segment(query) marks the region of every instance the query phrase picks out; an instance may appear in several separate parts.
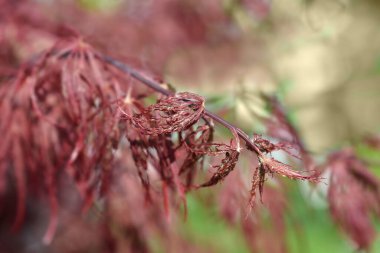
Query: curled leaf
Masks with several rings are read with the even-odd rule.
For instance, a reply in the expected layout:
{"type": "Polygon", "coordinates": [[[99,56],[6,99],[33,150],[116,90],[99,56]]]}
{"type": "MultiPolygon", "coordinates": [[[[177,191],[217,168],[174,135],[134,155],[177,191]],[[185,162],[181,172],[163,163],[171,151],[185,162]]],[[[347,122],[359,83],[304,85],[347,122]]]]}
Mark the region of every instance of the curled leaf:
{"type": "Polygon", "coordinates": [[[162,134],[182,131],[188,128],[200,119],[204,111],[204,99],[200,96],[187,92],[181,92],[183,93],[178,93],[174,96],[167,97],[159,101],[159,102],[144,109],[141,113],[133,115],[131,119],[133,126],[137,128],[141,133],[149,135],[158,135],[162,134]]]}

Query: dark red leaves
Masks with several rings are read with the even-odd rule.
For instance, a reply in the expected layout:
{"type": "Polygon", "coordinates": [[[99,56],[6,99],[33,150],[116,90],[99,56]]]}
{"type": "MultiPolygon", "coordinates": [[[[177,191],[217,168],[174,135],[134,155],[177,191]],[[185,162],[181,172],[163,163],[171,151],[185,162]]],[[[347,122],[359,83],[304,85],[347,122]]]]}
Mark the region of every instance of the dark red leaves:
{"type": "MultiPolygon", "coordinates": [[[[139,217],[147,202],[159,213],[170,219],[169,210],[183,203],[186,209],[185,194],[196,186],[195,176],[206,157],[212,157],[212,177],[198,187],[213,186],[227,178],[236,166],[241,152],[240,141],[244,141],[252,152],[258,156],[258,165],[253,174],[249,204],[253,205],[258,190],[261,198],[267,174],[277,174],[291,179],[317,181],[316,177],[306,175],[273,158],[272,152],[282,150],[293,156],[293,149],[298,149],[304,159],[307,155],[295,130],[287,120],[278,103],[274,103],[274,119],[288,138],[280,138],[276,144],[257,135],[252,140],[241,130],[206,110],[203,98],[195,94],[185,92],[172,95],[158,84],[128,67],[124,68],[99,54],[81,40],[77,40],[60,43],[33,60],[29,67],[23,68],[15,79],[0,87],[0,112],[3,119],[0,123],[0,131],[6,133],[0,147],[0,194],[8,188],[5,174],[12,176],[18,197],[13,228],[17,230],[22,224],[26,211],[26,202],[34,192],[50,205],[50,221],[43,240],[47,245],[53,240],[56,229],[60,226],[59,217],[61,205],[60,196],[66,194],[68,184],[74,187],[82,201],[72,209],[79,208],[85,211],[93,205],[93,201],[105,196],[107,204],[112,204],[110,187],[116,191],[123,189],[132,204],[119,218],[132,220],[124,223],[138,239],[137,249],[145,249],[146,241],[144,230],[146,217],[139,217]],[[148,95],[137,88],[132,95],[132,77],[167,97],[159,99],[157,103],[146,107],[142,98],[148,95]],[[229,144],[212,140],[214,128],[212,119],[229,129],[234,137],[229,144]],[[116,72],[113,66],[122,69],[125,73],[116,72]],[[116,173],[124,174],[119,178],[111,177],[116,173]],[[155,205],[159,199],[163,204],[155,205]],[[145,202],[140,201],[142,195],[145,202]]],[[[359,203],[350,207],[346,202],[331,207],[339,221],[358,243],[360,247],[367,247],[373,237],[366,214],[370,205],[355,192],[359,203]],[[360,214],[356,220],[341,218],[341,206],[351,212],[360,214]]],[[[356,188],[372,194],[366,194],[367,198],[377,202],[378,182],[358,165],[350,166],[349,178],[358,186],[348,190],[360,192],[356,188]]],[[[337,170],[335,185],[342,185],[338,180],[348,181],[342,170],[337,170]]],[[[331,189],[330,198],[349,198],[340,191],[331,189]]],[[[161,224],[161,215],[151,219],[161,224]]],[[[245,227],[248,235],[252,228],[250,225],[245,227]]],[[[109,205],[103,209],[109,211],[109,205]]]]}
{"type": "Polygon", "coordinates": [[[263,194],[263,204],[255,206],[254,212],[247,212],[246,206],[247,200],[246,184],[244,182],[244,177],[236,171],[233,171],[223,184],[221,188],[221,192],[218,196],[220,209],[222,215],[230,225],[236,225],[237,228],[242,228],[244,237],[251,252],[255,252],[286,253],[286,232],[285,215],[287,202],[284,185],[279,182],[268,186],[263,194]]]}
{"type": "Polygon", "coordinates": [[[254,134],[253,140],[256,147],[263,154],[258,154],[259,165],[255,169],[253,175],[249,203],[252,207],[256,199],[256,192],[259,191],[261,201],[262,199],[264,182],[268,173],[272,175],[277,174],[291,179],[300,180],[307,180],[313,182],[319,181],[319,177],[310,169],[314,168],[312,159],[304,146],[295,128],[288,119],[284,109],[276,97],[270,96],[264,96],[264,97],[271,109],[272,113],[270,118],[266,119],[266,123],[268,128],[267,132],[272,137],[277,139],[278,143],[273,143],[260,135],[254,134]],[[288,165],[269,157],[266,157],[265,154],[270,154],[275,151],[283,151],[289,155],[298,159],[302,159],[302,161],[309,173],[313,172],[313,175],[305,175],[298,171],[294,170],[288,165]]]}
{"type": "Polygon", "coordinates": [[[297,180],[308,180],[314,182],[320,180],[316,176],[312,175],[303,175],[301,172],[293,170],[289,165],[283,163],[272,158],[264,157],[259,156],[259,165],[255,170],[253,175],[251,193],[250,201],[249,202],[252,207],[254,203],[256,198],[256,190],[258,189],[260,194],[260,198],[262,198],[263,191],[263,187],[267,174],[271,174],[271,175],[275,174],[292,179],[297,180]]]}
{"type": "Polygon", "coordinates": [[[327,165],[327,169],[331,174],[328,194],[328,198],[331,214],[334,219],[355,243],[359,249],[369,249],[376,236],[375,229],[370,218],[372,214],[380,215],[380,182],[368,169],[365,164],[356,157],[351,149],[346,149],[337,153],[330,155],[327,165]]]}
{"type": "Polygon", "coordinates": [[[271,110],[271,118],[266,119],[267,133],[270,136],[278,140],[282,150],[293,156],[297,158],[301,158],[304,165],[307,169],[312,170],[315,168],[314,163],[301,138],[296,128],[289,119],[286,113],[285,109],[278,99],[274,96],[268,96],[264,95],[263,97],[266,101],[271,110]]]}
{"type": "Polygon", "coordinates": [[[183,142],[190,151],[191,149],[192,153],[204,154],[207,153],[207,146],[212,145],[214,128],[213,127],[213,123],[208,120],[204,120],[204,124],[198,126],[194,129],[189,129],[185,134],[184,140],[183,142]]]}
{"type": "Polygon", "coordinates": [[[8,170],[15,179],[18,193],[18,204],[14,229],[21,225],[25,210],[25,200],[34,193],[46,200],[51,209],[50,223],[43,241],[48,244],[53,238],[57,224],[57,219],[59,203],[58,196],[62,188],[63,180],[69,178],[75,185],[83,201],[83,209],[91,207],[94,195],[106,193],[110,179],[110,171],[113,161],[113,149],[120,139],[119,125],[119,111],[114,101],[123,95],[128,86],[128,82],[108,69],[105,63],[98,59],[94,50],[78,38],[77,40],[61,42],[35,59],[31,65],[20,70],[18,76],[0,87],[0,112],[3,118],[0,122],[0,130],[8,136],[2,141],[0,152],[0,164],[1,170],[8,170]]]}
{"type": "Polygon", "coordinates": [[[156,104],[149,106],[140,113],[132,116],[131,119],[132,124],[143,134],[154,135],[158,135],[162,134],[182,131],[188,128],[200,119],[204,110],[204,99],[198,95],[186,92],[178,93],[174,96],[162,99],[156,104]]]}
{"type": "Polygon", "coordinates": [[[136,131],[128,129],[127,134],[127,138],[129,142],[129,146],[133,160],[136,166],[138,173],[140,179],[145,191],[145,196],[147,201],[151,201],[150,189],[150,185],[148,171],[148,166],[149,158],[150,154],[148,149],[149,145],[146,137],[142,136],[136,131]]]}
{"type": "Polygon", "coordinates": [[[254,142],[260,151],[264,153],[270,153],[274,151],[278,151],[281,150],[294,157],[298,159],[302,159],[300,157],[293,153],[296,148],[295,146],[288,142],[279,142],[275,144],[265,139],[261,137],[263,136],[256,134],[254,134],[254,142]]]}
{"type": "Polygon", "coordinates": [[[202,167],[205,156],[207,152],[207,146],[212,144],[213,138],[213,133],[214,129],[211,121],[204,119],[204,124],[198,126],[194,129],[190,129],[185,132],[185,136],[183,141],[181,141],[186,148],[181,152],[186,153],[185,158],[181,166],[179,174],[186,174],[186,190],[190,190],[198,167],[202,167]]]}
{"type": "Polygon", "coordinates": [[[225,153],[225,157],[222,160],[220,164],[212,166],[216,171],[208,182],[202,184],[201,187],[206,187],[214,185],[223,180],[235,167],[239,157],[239,151],[231,149],[225,153]]]}
{"type": "MultiPolygon", "coordinates": [[[[102,224],[95,229],[91,226],[73,240],[82,242],[82,238],[92,231],[98,231],[99,235],[90,237],[89,245],[103,240],[110,252],[149,252],[151,239],[168,244],[165,251],[184,252],[181,247],[173,247],[182,239],[171,229],[166,229],[165,216],[169,219],[169,211],[185,202],[185,194],[195,188],[196,175],[207,157],[211,157],[213,175],[201,187],[212,186],[227,180],[231,189],[226,194],[222,193],[224,214],[230,220],[236,220],[239,201],[246,203],[248,191],[242,190],[246,184],[236,172],[238,180],[230,181],[241,152],[239,135],[258,157],[258,164],[253,173],[249,202],[252,207],[258,193],[265,203],[241,224],[253,252],[285,252],[285,224],[283,218],[285,202],[282,190],[270,188],[264,192],[264,184],[269,175],[277,174],[291,179],[317,181],[316,176],[308,176],[273,158],[273,151],[283,151],[294,157],[302,158],[306,168],[310,168],[311,159],[296,130],[287,117],[285,110],[275,97],[266,97],[274,116],[267,120],[268,135],[276,139],[274,143],[255,134],[253,141],[238,128],[204,109],[204,98],[192,93],[172,93],[146,75],[127,67],[120,73],[110,58],[99,54],[80,39],[59,43],[49,50],[39,55],[34,54],[61,36],[72,37],[77,35],[68,29],[59,29],[53,18],[45,18],[32,1],[0,1],[0,106],[2,138],[0,148],[0,191],[1,211],[8,210],[2,221],[6,226],[9,216],[15,232],[32,213],[31,208],[43,210],[37,203],[50,207],[49,224],[43,223],[45,227],[44,244],[53,242],[57,228],[64,233],[60,216],[72,211],[79,218],[81,209],[86,211],[99,199],[99,218],[91,215],[91,222],[102,224]],[[210,118],[228,128],[235,137],[230,143],[213,140],[214,127],[210,118]],[[141,98],[157,94],[157,103],[148,107],[141,98]],[[32,55],[32,59],[17,72],[16,66],[32,55]],[[125,107],[128,120],[122,117],[121,107],[125,107]],[[143,83],[154,90],[149,92],[143,83]]],[[[206,3],[180,2],[171,1],[150,1],[142,6],[138,0],[127,7],[130,11],[101,18],[61,3],[54,8],[46,8],[62,13],[59,22],[69,21],[113,53],[140,56],[144,51],[150,60],[149,64],[159,70],[172,51],[190,43],[204,41],[208,38],[230,37],[216,20],[225,20],[223,27],[231,24],[218,0],[206,3]],[[164,45],[168,47],[156,51],[157,45],[164,45]],[[77,22],[84,17],[87,22],[77,22]],[[141,27],[148,28],[140,34],[141,27]]],[[[379,182],[350,149],[331,155],[328,161],[331,178],[329,192],[330,210],[335,220],[360,248],[367,249],[376,236],[370,219],[372,214],[380,214],[379,182]]],[[[264,1],[254,0],[249,8],[260,16],[266,14],[269,5],[264,1]]],[[[367,141],[371,147],[379,148],[379,138],[367,141]]],[[[89,251],[103,251],[99,242],[89,251]]],[[[74,241],[69,237],[66,244],[71,246],[74,241]]],[[[240,1],[247,7],[249,1],[240,1]]],[[[25,238],[25,232],[18,237],[25,238]]]]}
{"type": "MultiPolygon", "coordinates": [[[[286,230],[288,229],[285,222],[287,201],[284,191],[285,189],[280,184],[275,187],[269,186],[266,190],[263,196],[263,205],[257,206],[251,216],[247,216],[242,222],[242,226],[246,240],[252,252],[285,253],[287,252],[287,237],[286,230]]],[[[296,227],[292,227],[289,229],[297,229],[296,227]]]]}
{"type": "Polygon", "coordinates": [[[219,164],[212,166],[216,171],[209,180],[201,185],[201,187],[206,187],[214,185],[226,178],[235,167],[237,162],[241,151],[239,137],[234,129],[230,129],[235,138],[231,140],[230,146],[223,144],[213,144],[209,145],[206,149],[208,155],[214,156],[224,152],[224,157],[219,164]]]}
{"type": "Polygon", "coordinates": [[[265,158],[259,157],[259,163],[263,165],[264,169],[267,173],[273,174],[277,174],[291,179],[312,180],[317,180],[312,176],[307,176],[303,175],[299,172],[292,169],[291,170],[291,166],[288,165],[276,160],[272,158],[264,157],[265,158]]]}

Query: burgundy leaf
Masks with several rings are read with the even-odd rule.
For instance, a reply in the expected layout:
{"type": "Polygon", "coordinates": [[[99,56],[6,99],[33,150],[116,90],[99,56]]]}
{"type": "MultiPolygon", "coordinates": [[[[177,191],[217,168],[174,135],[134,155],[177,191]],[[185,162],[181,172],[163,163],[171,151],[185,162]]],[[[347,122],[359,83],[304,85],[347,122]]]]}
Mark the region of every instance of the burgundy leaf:
{"type": "Polygon", "coordinates": [[[222,160],[220,164],[212,166],[217,170],[213,175],[207,182],[203,183],[200,187],[206,187],[214,185],[226,178],[233,169],[234,169],[239,158],[240,152],[241,151],[240,146],[239,138],[235,130],[231,128],[231,131],[234,137],[231,141],[230,147],[226,148],[227,146],[223,144],[216,144],[211,147],[216,149],[209,149],[208,154],[213,155],[219,154],[224,148],[225,156],[222,160]]]}
{"type": "Polygon", "coordinates": [[[343,230],[357,245],[358,249],[369,249],[376,236],[375,229],[371,220],[371,215],[374,213],[380,216],[380,207],[379,203],[380,197],[380,182],[356,156],[351,149],[346,149],[330,155],[326,167],[330,171],[331,175],[328,193],[328,198],[330,210],[333,219],[338,223],[343,230]]]}
{"type": "Polygon", "coordinates": [[[154,135],[158,135],[162,134],[182,131],[188,128],[200,119],[203,114],[204,108],[204,99],[197,95],[186,92],[178,93],[174,96],[162,99],[156,104],[149,106],[139,114],[135,114],[131,119],[132,124],[143,134],[154,135]]]}

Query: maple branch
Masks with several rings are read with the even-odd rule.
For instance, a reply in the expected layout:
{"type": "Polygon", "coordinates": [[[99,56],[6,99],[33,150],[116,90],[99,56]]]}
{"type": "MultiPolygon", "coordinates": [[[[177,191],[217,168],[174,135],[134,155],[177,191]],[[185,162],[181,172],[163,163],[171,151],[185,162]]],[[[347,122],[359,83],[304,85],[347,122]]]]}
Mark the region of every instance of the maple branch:
{"type": "MultiPolygon", "coordinates": [[[[98,55],[101,59],[123,72],[128,74],[132,77],[154,90],[166,96],[171,96],[175,94],[175,92],[169,90],[162,87],[161,84],[147,77],[138,71],[126,64],[106,55],[98,55]]],[[[257,155],[262,156],[262,153],[255,144],[250,138],[244,131],[228,122],[217,115],[205,109],[204,115],[212,119],[231,130],[234,129],[239,136],[244,140],[248,148],[254,151],[257,155]]]]}

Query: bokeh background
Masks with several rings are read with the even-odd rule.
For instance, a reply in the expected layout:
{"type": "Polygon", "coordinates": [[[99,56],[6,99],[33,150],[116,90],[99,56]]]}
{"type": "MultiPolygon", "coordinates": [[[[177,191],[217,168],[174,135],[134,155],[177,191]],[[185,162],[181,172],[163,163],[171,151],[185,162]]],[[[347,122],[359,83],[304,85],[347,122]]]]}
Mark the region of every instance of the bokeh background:
{"type": "MultiPolygon", "coordinates": [[[[284,104],[293,123],[299,131],[308,149],[318,160],[323,161],[330,152],[348,146],[353,146],[360,157],[370,162],[372,171],[380,176],[380,153],[364,143],[365,138],[380,132],[379,110],[380,106],[380,2],[376,0],[205,0],[201,1],[181,0],[101,0],[58,1],[48,0],[18,1],[9,9],[0,10],[4,21],[7,13],[14,12],[12,22],[3,22],[1,27],[2,59],[12,60],[15,68],[38,52],[52,45],[56,38],[65,34],[79,32],[88,41],[102,50],[120,59],[131,62],[161,78],[178,90],[191,91],[206,96],[209,109],[232,121],[250,134],[265,131],[260,118],[268,114],[265,104],[260,98],[260,93],[276,94],[284,104]],[[20,27],[21,22],[27,23],[29,32],[25,33],[20,27]],[[28,2],[21,8],[15,8],[22,2],[28,2]]],[[[287,194],[290,199],[286,214],[286,244],[289,252],[332,252],[336,253],[353,252],[355,247],[330,220],[323,184],[316,193],[305,182],[291,182],[287,194]]],[[[210,201],[210,195],[216,194],[216,190],[191,192],[188,197],[188,221],[175,224],[180,234],[192,243],[216,252],[251,252],[240,228],[229,225],[221,216],[217,204],[210,201]]],[[[380,240],[376,239],[372,252],[380,252],[380,240]]],[[[161,253],[159,243],[153,240],[152,245],[161,253]]],[[[239,169],[244,170],[250,165],[242,163],[239,169]]],[[[14,71],[4,67],[2,73],[14,71]]]]}

